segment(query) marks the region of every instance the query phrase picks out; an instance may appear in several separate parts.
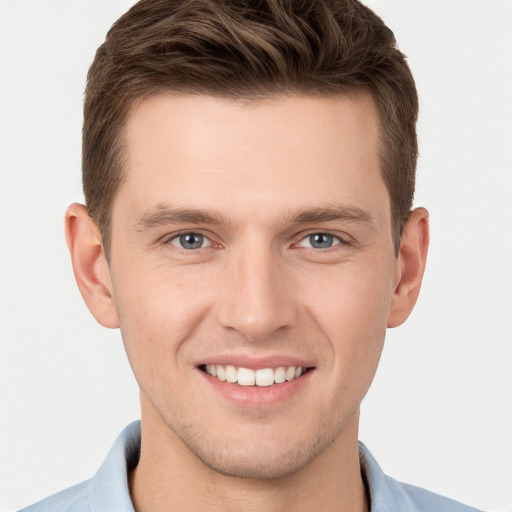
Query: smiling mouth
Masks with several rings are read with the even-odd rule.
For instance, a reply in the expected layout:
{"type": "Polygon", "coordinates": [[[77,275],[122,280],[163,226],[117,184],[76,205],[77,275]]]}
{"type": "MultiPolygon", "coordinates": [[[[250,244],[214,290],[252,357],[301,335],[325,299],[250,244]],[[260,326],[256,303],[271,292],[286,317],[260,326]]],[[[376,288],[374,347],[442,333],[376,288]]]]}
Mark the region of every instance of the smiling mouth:
{"type": "Polygon", "coordinates": [[[242,367],[236,367],[232,365],[220,365],[222,364],[210,365],[206,364],[199,367],[207,374],[221,381],[236,384],[240,386],[247,386],[266,387],[292,381],[299,378],[310,370],[309,368],[300,366],[283,366],[275,368],[263,368],[255,370],[242,367]]]}

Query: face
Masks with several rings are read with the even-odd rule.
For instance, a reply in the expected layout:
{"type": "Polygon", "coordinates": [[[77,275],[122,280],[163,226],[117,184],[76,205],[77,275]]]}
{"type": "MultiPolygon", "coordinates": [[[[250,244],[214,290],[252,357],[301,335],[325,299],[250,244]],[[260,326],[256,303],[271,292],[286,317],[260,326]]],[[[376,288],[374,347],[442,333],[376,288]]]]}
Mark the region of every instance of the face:
{"type": "Polygon", "coordinates": [[[112,226],[111,279],[117,313],[129,360],[141,389],[143,423],[150,424],[168,441],[192,453],[208,466],[224,474],[254,477],[278,477],[297,471],[322,454],[328,446],[356,428],[359,406],[372,380],[381,353],[392,297],[399,278],[398,264],[393,252],[389,197],[379,170],[377,114],[369,97],[278,97],[247,103],[196,96],[161,95],[141,102],[127,125],[128,168],[113,209],[112,226]]]}

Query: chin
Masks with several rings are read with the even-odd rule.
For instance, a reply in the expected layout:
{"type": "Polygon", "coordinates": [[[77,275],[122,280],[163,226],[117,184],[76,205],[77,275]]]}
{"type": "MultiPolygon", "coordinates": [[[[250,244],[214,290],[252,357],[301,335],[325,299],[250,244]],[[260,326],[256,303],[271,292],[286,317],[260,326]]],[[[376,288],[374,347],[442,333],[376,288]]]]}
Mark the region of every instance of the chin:
{"type": "Polygon", "coordinates": [[[308,442],[305,438],[301,438],[293,442],[288,438],[274,438],[270,440],[259,438],[253,439],[249,442],[236,440],[206,440],[195,436],[191,438],[182,440],[191,452],[207,467],[220,474],[235,478],[258,479],[273,479],[287,477],[300,471],[311,463],[332,441],[322,442],[320,438],[316,437],[308,442]]]}
{"type": "Polygon", "coordinates": [[[305,467],[315,458],[316,454],[302,448],[289,449],[287,452],[278,454],[273,450],[271,454],[266,450],[250,451],[241,455],[238,453],[225,453],[220,458],[209,454],[196,454],[201,461],[208,467],[216,472],[229,477],[251,479],[271,479],[284,478],[300,471],[305,467]]]}

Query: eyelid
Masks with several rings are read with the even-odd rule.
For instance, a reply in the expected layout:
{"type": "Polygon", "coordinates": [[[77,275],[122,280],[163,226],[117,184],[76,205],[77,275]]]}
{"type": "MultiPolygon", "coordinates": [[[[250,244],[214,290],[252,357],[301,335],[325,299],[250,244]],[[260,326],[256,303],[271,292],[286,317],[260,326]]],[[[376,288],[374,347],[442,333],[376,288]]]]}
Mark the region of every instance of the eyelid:
{"type": "MultiPolygon", "coordinates": [[[[221,244],[217,243],[212,240],[212,237],[206,234],[200,229],[185,229],[178,232],[171,233],[161,238],[161,243],[164,245],[171,245],[177,249],[189,253],[209,248],[213,246],[221,246],[221,244]],[[203,236],[204,240],[208,241],[208,245],[195,249],[186,249],[176,244],[172,243],[172,241],[178,239],[181,235],[191,234],[203,236]]],[[[326,251],[340,245],[353,245],[355,241],[348,234],[340,234],[326,229],[322,230],[317,229],[308,231],[299,235],[300,239],[292,245],[296,247],[303,247],[319,251],[323,249],[312,248],[314,247],[301,246],[300,244],[306,240],[311,236],[317,234],[322,234],[332,236],[337,242],[330,247],[322,250],[326,251]]]]}
{"type": "Polygon", "coordinates": [[[192,230],[183,230],[179,232],[170,234],[162,238],[162,243],[165,245],[171,245],[177,249],[188,253],[196,251],[203,249],[210,248],[214,243],[210,237],[201,232],[201,230],[192,230]],[[195,249],[186,249],[182,247],[177,243],[172,243],[173,241],[184,235],[198,235],[202,237],[208,244],[199,248],[195,249]]]}
{"type": "Polygon", "coordinates": [[[344,237],[337,233],[327,230],[313,230],[301,235],[300,240],[293,246],[304,247],[316,250],[321,250],[326,251],[332,248],[336,247],[340,245],[350,245],[351,243],[348,236],[344,237]],[[330,247],[325,249],[317,249],[309,246],[299,245],[313,235],[319,234],[332,236],[337,242],[330,247]]]}

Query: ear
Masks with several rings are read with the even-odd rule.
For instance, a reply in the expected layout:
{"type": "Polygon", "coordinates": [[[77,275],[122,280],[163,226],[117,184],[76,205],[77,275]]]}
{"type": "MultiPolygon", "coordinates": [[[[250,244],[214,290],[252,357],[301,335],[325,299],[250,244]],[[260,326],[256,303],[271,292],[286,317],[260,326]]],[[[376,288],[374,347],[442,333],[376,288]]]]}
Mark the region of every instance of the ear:
{"type": "Polygon", "coordinates": [[[96,224],[88,214],[86,208],[79,204],[72,204],[67,210],[65,216],[65,228],[67,245],[70,251],[75,278],[82,296],[88,308],[99,323],[105,327],[114,328],[119,327],[109,267],[105,255],[100,232],[96,224]]]}
{"type": "Polygon", "coordinates": [[[418,298],[426,263],[429,241],[428,211],[423,208],[418,208],[412,211],[410,219],[405,228],[402,235],[400,250],[397,262],[398,269],[397,278],[397,284],[392,299],[388,320],[388,327],[396,327],[404,323],[410,314],[418,298]]]}

